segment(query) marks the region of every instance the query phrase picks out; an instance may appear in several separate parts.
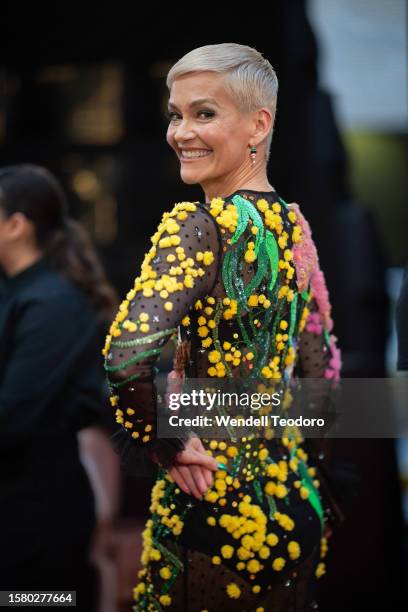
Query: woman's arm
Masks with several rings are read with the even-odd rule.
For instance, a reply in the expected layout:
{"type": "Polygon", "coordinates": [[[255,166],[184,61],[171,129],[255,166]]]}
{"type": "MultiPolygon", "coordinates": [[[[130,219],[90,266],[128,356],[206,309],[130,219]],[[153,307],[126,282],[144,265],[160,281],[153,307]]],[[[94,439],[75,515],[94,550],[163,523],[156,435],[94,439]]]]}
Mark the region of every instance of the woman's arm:
{"type": "MultiPolygon", "coordinates": [[[[308,302],[303,311],[298,346],[298,358],[295,373],[302,379],[311,379],[309,383],[304,385],[304,390],[307,395],[308,407],[314,412],[309,416],[324,417],[330,417],[332,413],[332,403],[335,396],[334,391],[340,378],[341,364],[341,354],[337,344],[337,338],[332,334],[333,322],[331,318],[331,307],[323,273],[318,267],[312,276],[308,302]]],[[[318,450],[323,449],[324,441],[313,439],[308,442],[318,450]]]]}
{"type": "Polygon", "coordinates": [[[79,448],[81,460],[86,470],[94,492],[96,505],[97,525],[104,525],[111,524],[117,516],[119,508],[120,498],[120,475],[117,457],[113,450],[109,440],[109,436],[105,430],[99,427],[91,426],[78,431],[79,448]]]}
{"type": "MultiPolygon", "coordinates": [[[[176,333],[178,325],[187,324],[190,310],[194,309],[195,302],[210,293],[217,277],[221,247],[221,242],[215,221],[207,211],[193,203],[183,202],[175,205],[172,211],[164,214],[161,222],[151,240],[152,245],[145,257],[138,277],[122,303],[110,330],[103,352],[105,356],[105,367],[111,392],[111,402],[122,431],[134,447],[142,448],[151,458],[156,457],[163,467],[169,467],[174,464],[177,454],[185,448],[184,440],[177,438],[158,438],[156,417],[157,391],[154,381],[154,365],[169,338],[176,333]]],[[[138,455],[132,454],[137,461],[138,455]]]]}
{"type": "MultiPolygon", "coordinates": [[[[331,308],[323,274],[319,269],[313,283],[309,302],[304,313],[302,330],[299,339],[296,373],[300,378],[312,379],[304,391],[307,395],[308,405],[315,411],[314,416],[329,418],[333,413],[333,404],[341,372],[341,353],[337,345],[337,338],[331,333],[333,324],[330,316],[331,308]]],[[[330,511],[330,519],[333,524],[340,523],[345,519],[335,495],[335,488],[330,471],[331,450],[332,444],[330,438],[324,438],[306,438],[304,446],[313,463],[318,469],[317,475],[319,480],[321,492],[325,495],[330,511]]],[[[330,528],[326,525],[326,536],[331,534],[330,528]]]]}
{"type": "Polygon", "coordinates": [[[341,356],[340,351],[337,346],[337,339],[329,330],[316,300],[313,296],[307,306],[307,315],[305,318],[305,326],[299,338],[299,373],[302,378],[323,378],[335,381],[340,380],[341,360],[341,356]]]}

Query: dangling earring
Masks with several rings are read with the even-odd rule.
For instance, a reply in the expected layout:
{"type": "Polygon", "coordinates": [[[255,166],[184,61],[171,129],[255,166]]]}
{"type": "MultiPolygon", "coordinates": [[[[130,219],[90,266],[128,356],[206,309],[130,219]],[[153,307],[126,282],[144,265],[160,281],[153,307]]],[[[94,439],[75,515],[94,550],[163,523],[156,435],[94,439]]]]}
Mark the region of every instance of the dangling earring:
{"type": "Polygon", "coordinates": [[[250,151],[250,157],[252,160],[252,166],[254,166],[256,162],[256,156],[257,150],[256,146],[251,146],[250,151]]]}

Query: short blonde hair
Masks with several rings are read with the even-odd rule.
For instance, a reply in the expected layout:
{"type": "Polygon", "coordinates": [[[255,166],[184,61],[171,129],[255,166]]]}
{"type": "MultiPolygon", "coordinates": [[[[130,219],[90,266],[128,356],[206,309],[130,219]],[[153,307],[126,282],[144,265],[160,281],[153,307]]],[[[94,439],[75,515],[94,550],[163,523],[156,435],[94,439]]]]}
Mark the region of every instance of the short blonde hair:
{"type": "Polygon", "coordinates": [[[278,88],[278,80],[275,72],[271,64],[259,51],[249,46],[233,43],[222,43],[199,47],[189,52],[174,64],[167,74],[166,84],[170,92],[174,79],[191,72],[212,71],[225,74],[225,86],[228,93],[239,109],[242,114],[255,111],[264,105],[272,112],[272,125],[265,141],[266,152],[265,157],[268,163],[270,152],[270,148],[275,120],[278,88]]]}

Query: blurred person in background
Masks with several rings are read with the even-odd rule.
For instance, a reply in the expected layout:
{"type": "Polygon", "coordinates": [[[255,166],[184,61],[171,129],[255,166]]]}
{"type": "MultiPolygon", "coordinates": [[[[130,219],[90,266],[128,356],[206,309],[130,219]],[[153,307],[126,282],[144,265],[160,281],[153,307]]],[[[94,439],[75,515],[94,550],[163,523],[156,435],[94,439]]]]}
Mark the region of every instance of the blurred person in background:
{"type": "Polygon", "coordinates": [[[76,590],[77,609],[89,612],[95,608],[96,592],[96,576],[90,553],[93,543],[98,550],[102,538],[96,516],[104,526],[111,520],[114,507],[105,501],[116,497],[104,494],[104,487],[117,490],[118,478],[116,456],[111,449],[108,438],[109,421],[106,415],[106,394],[99,350],[99,337],[117,302],[115,292],[108,283],[86,230],[69,216],[66,198],[59,182],[45,168],[29,164],[0,168],[0,265],[5,278],[0,295],[0,504],[0,590],[76,590]],[[78,443],[77,432],[82,433],[82,448],[78,443]]]}
{"type": "Polygon", "coordinates": [[[400,292],[397,303],[396,310],[396,326],[398,347],[397,368],[399,372],[408,372],[408,263],[405,267],[400,292]]]}

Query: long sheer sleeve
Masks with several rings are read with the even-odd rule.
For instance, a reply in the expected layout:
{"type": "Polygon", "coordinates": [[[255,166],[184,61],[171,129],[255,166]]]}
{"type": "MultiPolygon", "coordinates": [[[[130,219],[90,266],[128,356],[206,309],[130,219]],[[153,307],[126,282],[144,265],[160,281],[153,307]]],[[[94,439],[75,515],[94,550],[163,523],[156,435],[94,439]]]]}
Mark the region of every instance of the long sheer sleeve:
{"type": "MultiPolygon", "coordinates": [[[[302,385],[304,391],[303,399],[307,401],[307,409],[314,412],[304,416],[324,417],[330,428],[332,419],[336,414],[335,405],[341,372],[341,352],[337,345],[337,338],[333,333],[334,324],[331,315],[331,305],[324,274],[320,268],[317,252],[312,237],[310,227],[296,203],[293,207],[303,231],[303,240],[294,251],[298,280],[298,286],[301,291],[306,291],[308,298],[303,311],[298,342],[298,355],[295,370],[295,376],[301,379],[311,379],[302,385]]],[[[327,437],[321,438],[305,438],[304,446],[318,471],[321,490],[328,504],[326,508],[328,517],[335,523],[344,521],[344,516],[338,501],[336,479],[331,461],[332,440],[327,437]]]]}
{"type": "MultiPolygon", "coordinates": [[[[337,338],[331,332],[333,324],[330,315],[331,309],[322,271],[318,270],[313,282],[309,302],[306,308],[304,320],[304,327],[299,339],[299,354],[297,368],[297,375],[301,378],[313,379],[306,389],[308,406],[319,417],[324,417],[330,426],[330,418],[335,416],[335,408],[336,390],[340,379],[341,367],[341,354],[337,344],[337,338]]],[[[326,437],[321,438],[305,438],[304,447],[317,470],[321,493],[325,497],[326,516],[333,525],[343,522],[344,516],[339,500],[338,485],[335,475],[336,471],[331,462],[332,440],[326,437]]]]}
{"type": "MultiPolygon", "coordinates": [[[[298,358],[296,373],[300,378],[313,379],[306,385],[308,408],[316,412],[315,416],[325,418],[330,426],[329,419],[335,416],[333,409],[333,401],[336,397],[336,390],[340,379],[341,365],[341,354],[337,344],[337,338],[333,333],[333,321],[331,317],[331,305],[324,275],[317,261],[310,277],[308,301],[304,309],[302,320],[302,329],[299,337],[298,358]]],[[[315,442],[314,446],[319,447],[315,442]]]]}
{"type": "Polygon", "coordinates": [[[172,211],[164,213],[162,220],[151,240],[152,246],[144,258],[139,276],[135,280],[134,287],[128,292],[110,329],[103,352],[105,356],[105,368],[111,395],[110,401],[115,411],[116,420],[120,427],[113,437],[116,449],[122,456],[122,462],[131,474],[135,466],[140,470],[148,458],[155,456],[164,468],[172,465],[178,452],[184,448],[185,438],[158,438],[157,433],[157,389],[154,381],[156,372],[155,364],[167,341],[177,333],[178,326],[189,325],[189,312],[197,301],[207,295],[215,284],[221,251],[219,230],[213,218],[202,205],[189,202],[182,202],[175,205],[172,211]]]}
{"type": "Polygon", "coordinates": [[[335,382],[339,381],[341,364],[340,351],[337,346],[337,338],[330,332],[326,321],[320,310],[315,297],[312,297],[307,307],[307,315],[305,318],[305,326],[299,338],[299,363],[298,374],[303,378],[323,378],[331,380],[335,382]]]}
{"type": "MultiPolygon", "coordinates": [[[[328,299],[324,300],[327,305],[326,309],[323,308],[322,301],[317,299],[311,288],[309,301],[303,312],[303,323],[304,327],[299,337],[298,354],[298,360],[296,368],[296,375],[302,379],[310,379],[309,382],[305,381],[302,386],[303,390],[303,401],[307,401],[307,416],[326,419],[327,427],[331,426],[330,418],[335,418],[334,401],[336,397],[336,389],[340,376],[341,360],[336,337],[330,333],[333,323],[330,317],[330,306],[328,299]]],[[[317,442],[323,442],[319,440],[313,440],[314,446],[318,448],[317,442]]],[[[323,274],[319,272],[324,282],[323,274]]]]}

